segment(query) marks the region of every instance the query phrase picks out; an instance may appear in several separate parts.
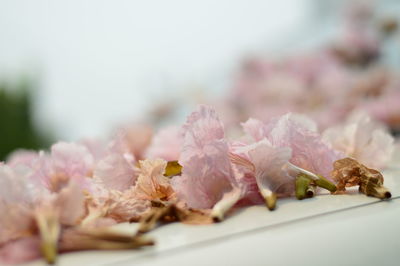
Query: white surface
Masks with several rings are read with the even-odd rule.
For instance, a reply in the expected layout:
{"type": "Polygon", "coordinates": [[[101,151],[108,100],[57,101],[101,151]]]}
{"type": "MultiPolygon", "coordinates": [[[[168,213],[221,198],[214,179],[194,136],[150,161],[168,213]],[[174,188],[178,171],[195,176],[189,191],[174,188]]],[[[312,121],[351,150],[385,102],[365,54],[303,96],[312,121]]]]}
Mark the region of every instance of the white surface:
{"type": "MultiPolygon", "coordinates": [[[[255,206],[237,211],[225,221],[219,224],[200,226],[192,226],[176,223],[161,227],[150,233],[158,243],[155,247],[132,251],[88,252],[65,254],[61,256],[58,265],[163,265],[311,265],[400,265],[400,178],[400,169],[392,169],[385,172],[385,184],[391,190],[393,199],[389,201],[381,201],[355,192],[349,195],[322,195],[315,198],[301,201],[290,199],[279,200],[277,211],[270,212],[263,206],[255,206]]],[[[35,262],[28,265],[42,265],[44,262],[35,262]]]]}

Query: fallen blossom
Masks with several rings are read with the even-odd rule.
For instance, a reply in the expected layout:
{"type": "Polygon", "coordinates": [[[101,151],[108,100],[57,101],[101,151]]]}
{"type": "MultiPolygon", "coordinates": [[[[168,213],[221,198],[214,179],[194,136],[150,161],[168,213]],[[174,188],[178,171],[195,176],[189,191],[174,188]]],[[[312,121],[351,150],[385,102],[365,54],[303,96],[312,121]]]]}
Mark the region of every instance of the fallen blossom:
{"type": "Polygon", "coordinates": [[[373,121],[364,113],[355,113],[346,123],[327,129],[323,134],[324,141],[336,149],[372,168],[382,169],[390,160],[394,149],[393,138],[383,127],[378,125],[373,121]]]}

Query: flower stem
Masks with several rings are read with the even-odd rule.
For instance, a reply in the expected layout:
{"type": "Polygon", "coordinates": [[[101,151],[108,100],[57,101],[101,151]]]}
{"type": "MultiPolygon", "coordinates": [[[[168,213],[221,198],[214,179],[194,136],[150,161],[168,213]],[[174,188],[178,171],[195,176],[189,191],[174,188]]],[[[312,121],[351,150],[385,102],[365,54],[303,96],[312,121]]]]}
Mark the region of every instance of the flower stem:
{"type": "Polygon", "coordinates": [[[42,254],[46,261],[50,264],[54,264],[56,260],[58,251],[58,243],[60,232],[60,226],[57,211],[55,214],[51,209],[43,208],[44,209],[39,209],[35,211],[35,217],[38,228],[40,233],[41,239],[41,244],[40,249],[42,254]]]}
{"type": "Polygon", "coordinates": [[[230,210],[241,198],[241,190],[238,188],[234,188],[229,192],[224,194],[221,200],[216,203],[213,208],[211,214],[211,216],[215,222],[219,222],[223,220],[226,212],[230,210]]]}
{"type": "Polygon", "coordinates": [[[335,185],[331,182],[322,176],[320,175],[317,176],[320,178],[314,181],[317,186],[324,188],[331,192],[335,192],[337,189],[336,185],[335,185]]]}
{"type": "Polygon", "coordinates": [[[316,193],[316,186],[312,184],[310,184],[307,188],[306,192],[306,196],[309,198],[313,197],[316,193]]]}
{"type": "Polygon", "coordinates": [[[277,197],[276,193],[271,193],[271,194],[264,197],[265,198],[265,202],[268,209],[272,211],[273,210],[276,208],[277,197]]]}
{"type": "Polygon", "coordinates": [[[307,190],[311,182],[311,180],[302,174],[301,174],[297,176],[295,183],[296,190],[295,193],[297,199],[301,200],[307,197],[307,190]]]}

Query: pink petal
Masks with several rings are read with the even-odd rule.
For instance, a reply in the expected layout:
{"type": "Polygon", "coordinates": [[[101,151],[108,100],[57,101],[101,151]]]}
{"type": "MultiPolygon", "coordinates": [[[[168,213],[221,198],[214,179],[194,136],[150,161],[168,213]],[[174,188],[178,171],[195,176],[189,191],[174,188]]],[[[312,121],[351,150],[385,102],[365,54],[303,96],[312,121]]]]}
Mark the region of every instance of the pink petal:
{"type": "Polygon", "coordinates": [[[369,167],[379,169],[383,168],[390,161],[394,148],[393,144],[394,140],[392,136],[383,128],[374,122],[364,113],[355,113],[345,124],[330,128],[324,131],[323,136],[324,141],[336,149],[341,151],[347,155],[354,158],[369,167]]]}
{"type": "Polygon", "coordinates": [[[54,170],[57,174],[63,174],[71,178],[76,177],[84,177],[90,175],[93,169],[94,160],[92,155],[86,147],[82,145],[74,143],[58,142],[51,147],[51,153],[54,170]]]}
{"type": "Polygon", "coordinates": [[[37,152],[28,150],[16,150],[8,156],[7,161],[7,165],[11,166],[12,167],[19,165],[24,165],[30,167],[31,167],[33,163],[37,160],[38,154],[37,152]]]}
{"type": "Polygon", "coordinates": [[[215,110],[210,107],[204,105],[200,105],[197,110],[190,115],[187,119],[186,123],[183,127],[183,145],[181,154],[180,159],[180,164],[185,166],[185,161],[189,161],[192,156],[199,155],[203,153],[202,151],[205,146],[216,140],[220,140],[224,138],[224,130],[223,126],[216,113],[215,110]]]}
{"type": "Polygon", "coordinates": [[[60,220],[61,224],[66,225],[77,225],[80,219],[84,216],[85,212],[85,197],[82,188],[74,182],[72,180],[68,185],[68,186],[64,188],[58,193],[54,208],[59,208],[60,212],[60,220]]]}
{"type": "Polygon", "coordinates": [[[228,148],[225,142],[221,140],[216,140],[203,148],[204,154],[191,156],[189,160],[185,160],[185,165],[183,165],[183,169],[182,176],[177,176],[172,179],[172,185],[179,198],[185,201],[189,207],[198,208],[212,208],[222,197],[225,193],[231,191],[233,188],[233,174],[230,162],[228,156],[228,148]]]}
{"type": "Polygon", "coordinates": [[[174,192],[171,186],[169,178],[164,176],[165,169],[167,165],[167,162],[161,159],[157,159],[153,160],[148,159],[143,161],[139,161],[140,165],[140,174],[134,187],[135,197],[139,199],[150,200],[166,200],[170,199],[174,196],[174,192]]]}
{"type": "Polygon", "coordinates": [[[306,117],[295,114],[288,114],[279,118],[275,118],[270,122],[265,124],[252,120],[250,120],[243,125],[245,130],[257,141],[262,137],[267,138],[274,147],[287,147],[292,149],[292,155],[290,162],[299,167],[316,174],[320,174],[326,177],[330,178],[330,173],[333,169],[333,162],[343,157],[342,154],[332,149],[322,141],[321,137],[316,131],[316,126],[314,122],[306,117]]]}
{"type": "Polygon", "coordinates": [[[248,147],[248,153],[249,159],[253,164],[255,168],[255,176],[261,192],[265,189],[284,196],[290,196],[294,191],[294,177],[288,175],[288,173],[284,170],[284,166],[287,164],[291,157],[291,149],[287,147],[273,147],[266,141],[261,141],[248,147]]]}
{"type": "Polygon", "coordinates": [[[147,151],[147,158],[153,159],[160,158],[169,161],[175,161],[179,159],[181,149],[182,141],[182,135],[181,128],[173,126],[162,129],[158,132],[154,137],[150,146],[147,151]]]}
{"type": "Polygon", "coordinates": [[[183,143],[183,147],[179,161],[183,168],[182,176],[177,176],[172,179],[172,184],[179,198],[185,201],[189,207],[198,208],[212,208],[223,196],[227,192],[231,191],[237,184],[229,157],[229,148],[227,143],[224,139],[224,129],[214,109],[207,106],[201,105],[198,109],[189,116],[186,123],[183,128],[184,139],[183,143]]]}
{"type": "Polygon", "coordinates": [[[153,131],[151,127],[147,125],[136,125],[122,128],[118,130],[116,134],[113,142],[111,143],[110,148],[112,152],[123,153],[130,153],[138,160],[144,158],[144,155],[147,148],[150,145],[153,134],[153,131]]]}
{"type": "Polygon", "coordinates": [[[37,237],[29,237],[23,238],[8,243],[0,248],[0,262],[7,264],[17,264],[26,262],[31,261],[37,259],[41,257],[40,246],[40,239],[37,237]]]}
{"type": "Polygon", "coordinates": [[[23,171],[19,171],[18,167],[14,169],[6,165],[0,165],[0,213],[4,214],[0,220],[0,244],[5,242],[22,236],[31,230],[33,223],[31,210],[41,199],[43,197],[48,195],[48,191],[41,187],[39,183],[29,178],[29,172],[23,171]]]}
{"type": "Polygon", "coordinates": [[[296,118],[290,114],[289,114],[282,117],[277,121],[268,138],[274,147],[290,147],[292,150],[292,157],[290,162],[299,167],[316,174],[320,174],[329,179],[330,174],[333,169],[333,162],[343,157],[343,155],[328,147],[322,140],[320,135],[311,129],[315,129],[308,120],[300,118],[296,118]]]}
{"type": "Polygon", "coordinates": [[[127,189],[134,185],[136,181],[137,177],[134,167],[123,155],[119,154],[111,154],[98,162],[94,170],[93,178],[94,182],[101,184],[108,189],[112,189],[122,191],[127,189]]]}

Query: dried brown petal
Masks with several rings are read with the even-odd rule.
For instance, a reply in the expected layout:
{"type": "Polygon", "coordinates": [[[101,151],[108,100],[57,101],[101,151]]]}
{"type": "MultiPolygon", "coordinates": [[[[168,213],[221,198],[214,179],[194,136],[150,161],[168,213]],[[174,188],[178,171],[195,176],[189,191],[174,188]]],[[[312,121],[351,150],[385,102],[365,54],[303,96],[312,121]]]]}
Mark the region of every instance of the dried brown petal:
{"type": "Polygon", "coordinates": [[[381,173],[375,169],[371,169],[351,158],[345,158],[334,162],[334,170],[332,171],[332,175],[333,179],[337,182],[337,187],[339,192],[344,191],[346,187],[356,186],[359,185],[359,191],[367,195],[383,199],[392,197],[390,193],[383,185],[384,179],[381,173]]]}
{"type": "Polygon", "coordinates": [[[209,212],[204,210],[187,208],[181,207],[174,203],[172,204],[156,204],[148,214],[141,219],[139,228],[139,232],[144,233],[154,229],[157,225],[162,224],[174,222],[180,222],[188,224],[209,224],[214,222],[209,212]]]}
{"type": "Polygon", "coordinates": [[[60,250],[63,251],[92,250],[105,250],[128,249],[135,249],[144,246],[154,245],[154,241],[140,236],[123,233],[114,231],[109,228],[84,228],[76,228],[72,229],[64,230],[60,243],[60,250]]]}

